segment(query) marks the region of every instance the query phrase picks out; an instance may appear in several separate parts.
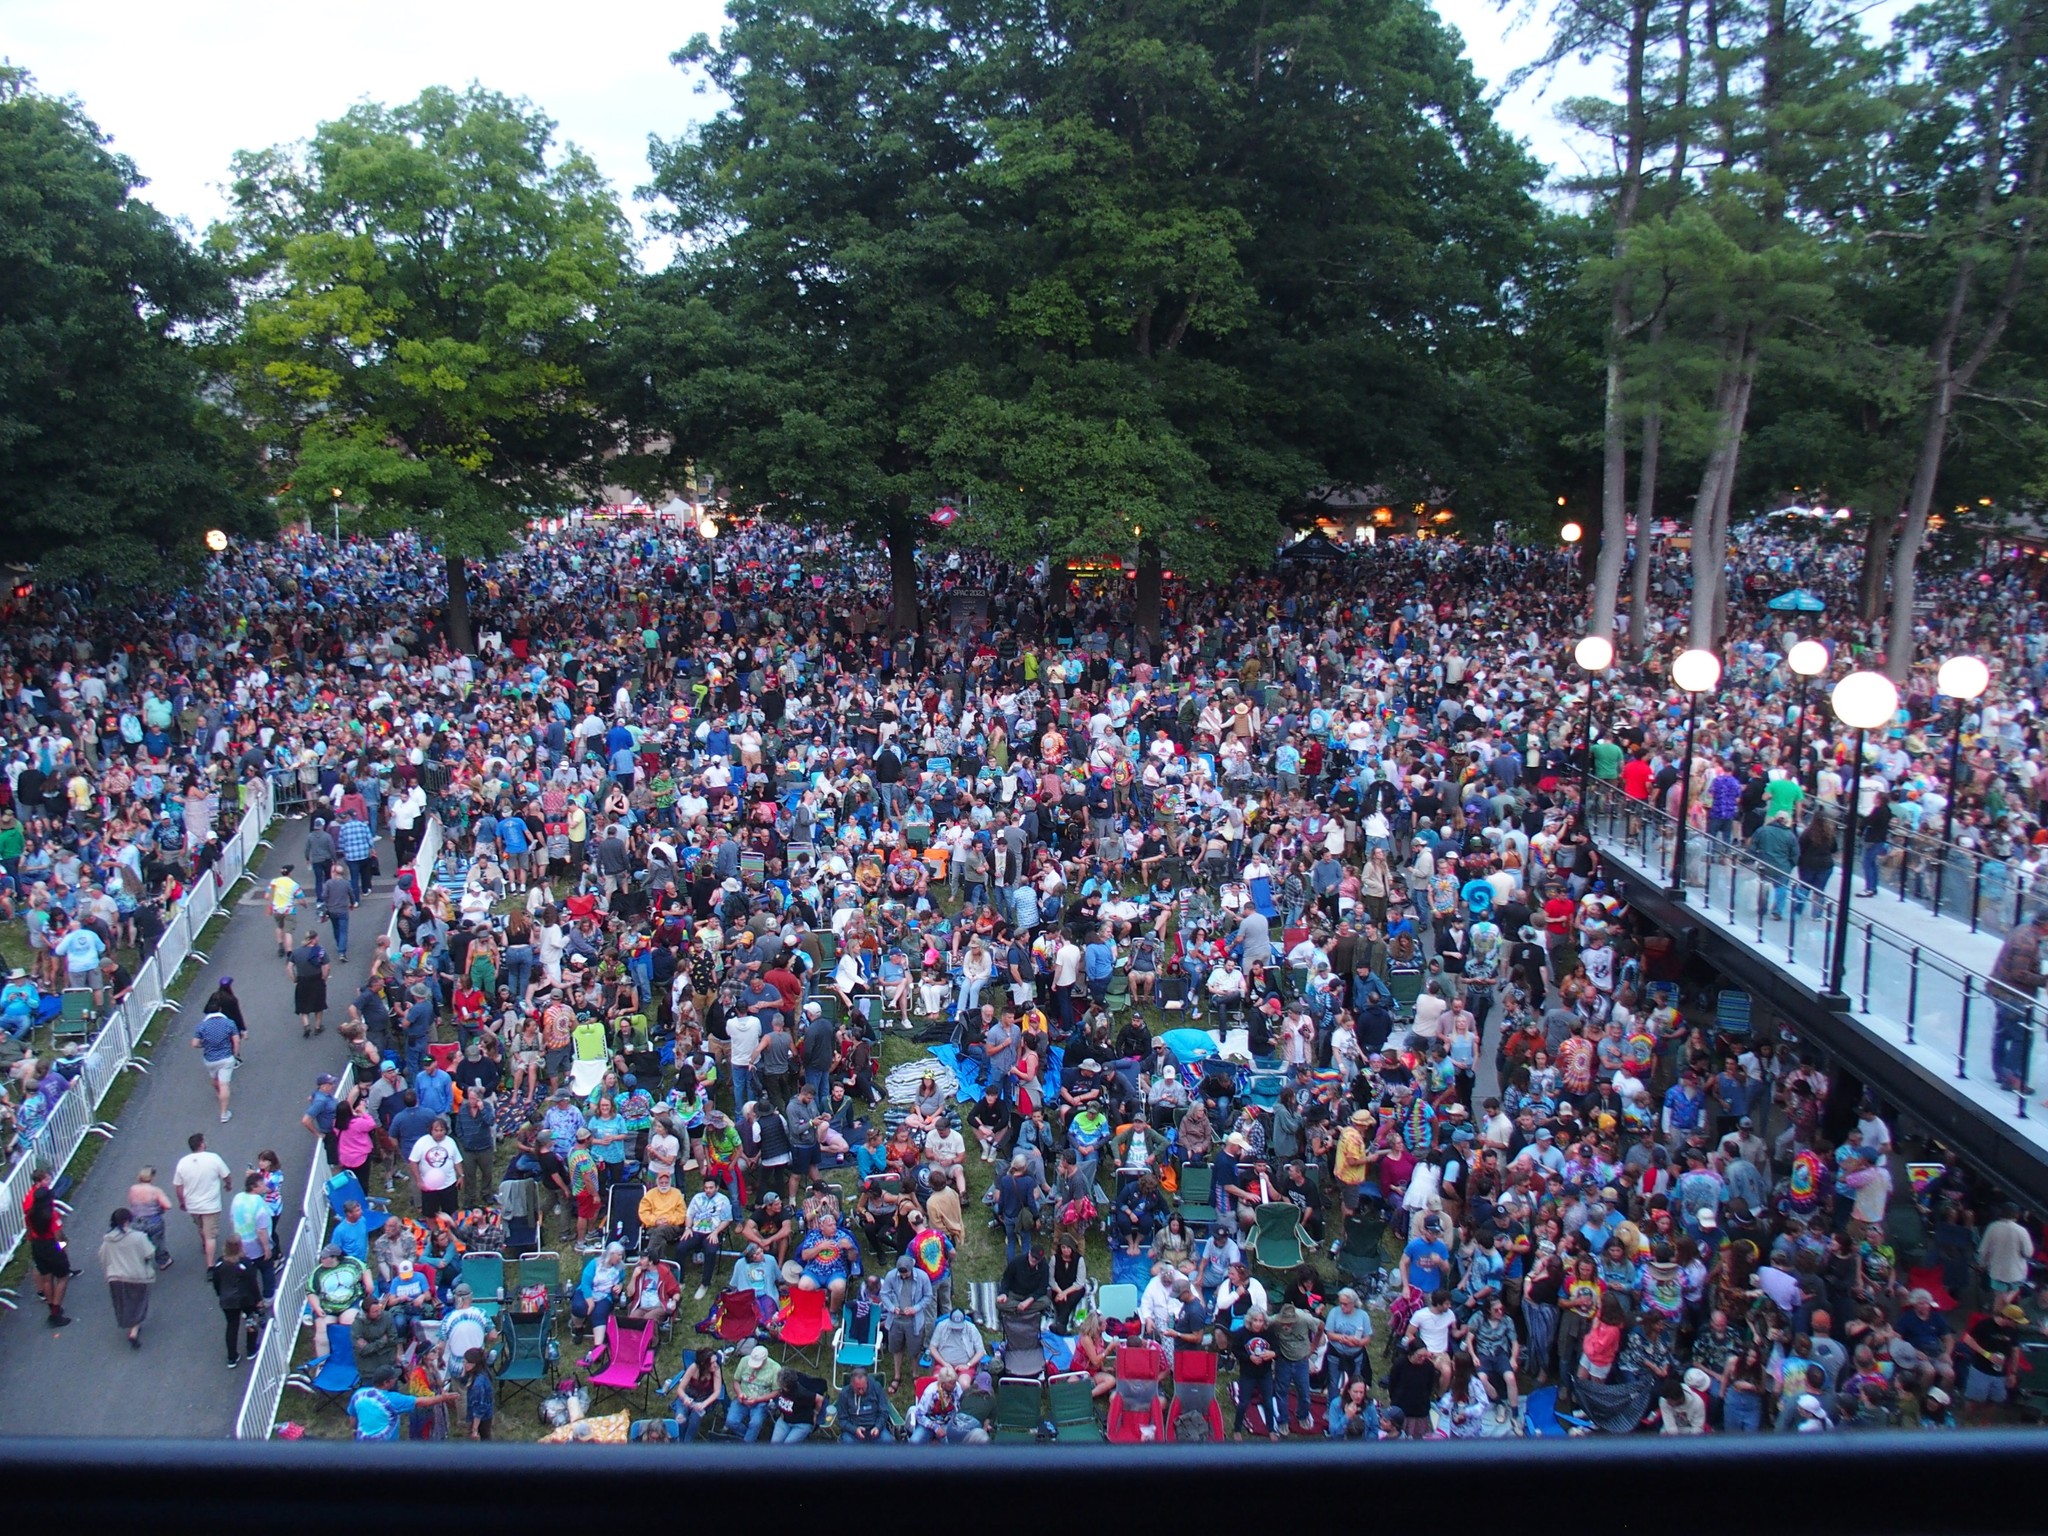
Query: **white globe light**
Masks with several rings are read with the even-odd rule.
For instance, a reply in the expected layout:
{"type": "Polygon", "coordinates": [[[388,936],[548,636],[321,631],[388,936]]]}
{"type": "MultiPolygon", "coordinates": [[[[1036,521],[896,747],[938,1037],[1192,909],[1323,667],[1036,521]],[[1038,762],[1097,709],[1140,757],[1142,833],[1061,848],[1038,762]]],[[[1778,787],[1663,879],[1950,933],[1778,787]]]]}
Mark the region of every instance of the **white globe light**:
{"type": "Polygon", "coordinates": [[[1600,636],[1587,636],[1578,641],[1574,650],[1574,659],[1579,667],[1589,672],[1604,671],[1613,662],[1614,648],[1610,640],[1600,636]]]}
{"type": "Polygon", "coordinates": [[[1819,641],[1803,640],[1794,644],[1788,652],[1786,660],[1789,667],[1797,675],[1808,678],[1816,677],[1826,670],[1829,660],[1827,649],[1819,641]]]}
{"type": "Polygon", "coordinates": [[[698,531],[702,537],[708,540],[716,537],[718,531],[715,521],[707,515],[698,523],[698,531]]]}
{"type": "Polygon", "coordinates": [[[1989,678],[1988,668],[1982,660],[1973,656],[1964,655],[1951,658],[1943,662],[1938,671],[1937,682],[1940,693],[1949,698],[1966,701],[1980,697],[1988,686],[1989,678]]]}
{"type": "Polygon", "coordinates": [[[1671,675],[1674,683],[1682,690],[1691,693],[1703,693],[1711,690],[1717,685],[1721,675],[1721,661],[1710,651],[1695,648],[1682,652],[1673,662],[1671,675]]]}
{"type": "Polygon", "coordinates": [[[208,549],[216,553],[224,552],[229,546],[229,537],[224,531],[217,529],[211,529],[205,535],[205,542],[208,549]]]}
{"type": "Polygon", "coordinates": [[[1836,717],[1844,724],[1857,729],[1876,729],[1889,723],[1897,710],[1898,696],[1896,686],[1883,674],[1869,671],[1860,671],[1851,674],[1836,684],[1831,694],[1831,706],[1836,717]]]}
{"type": "Polygon", "coordinates": [[[1580,541],[1583,535],[1583,530],[1578,522],[1567,522],[1561,528],[1560,535],[1563,542],[1567,544],[1574,544],[1580,541]]]}

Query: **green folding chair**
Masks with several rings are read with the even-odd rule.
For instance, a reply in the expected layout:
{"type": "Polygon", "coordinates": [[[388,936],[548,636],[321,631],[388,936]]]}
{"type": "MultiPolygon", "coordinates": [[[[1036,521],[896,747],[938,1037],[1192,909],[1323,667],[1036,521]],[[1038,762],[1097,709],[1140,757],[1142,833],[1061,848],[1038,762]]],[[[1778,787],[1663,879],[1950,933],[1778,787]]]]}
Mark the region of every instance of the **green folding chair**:
{"type": "Polygon", "coordinates": [[[471,1251],[462,1256],[459,1279],[471,1287],[473,1302],[487,1317],[498,1317],[505,1296],[506,1264],[502,1254],[485,1251],[471,1251]]]}
{"type": "Polygon", "coordinates": [[[501,1397],[507,1401],[521,1391],[533,1388],[552,1389],[553,1369],[548,1356],[551,1308],[544,1308],[538,1313],[505,1313],[500,1318],[502,1359],[496,1374],[501,1397]]]}
{"type": "Polygon", "coordinates": [[[1059,1441],[1067,1443],[1099,1443],[1105,1439],[1104,1429],[1095,1411],[1092,1376],[1084,1372],[1058,1375],[1051,1378],[1047,1385],[1049,1417],[1059,1441]]]}
{"type": "Polygon", "coordinates": [[[52,1024],[53,1042],[59,1044],[68,1042],[81,1043],[89,1042],[95,1017],[92,992],[88,989],[67,989],[61,993],[61,1012],[52,1024]]]}
{"type": "Polygon", "coordinates": [[[1104,1000],[1104,1008],[1114,1019],[1129,1011],[1132,1005],[1129,978],[1127,972],[1117,971],[1110,978],[1104,1000]]]}
{"type": "Polygon", "coordinates": [[[1385,1269],[1383,1245],[1385,1230],[1385,1223],[1374,1216],[1359,1214],[1346,1219],[1342,1245],[1337,1254],[1338,1267],[1347,1278],[1368,1284],[1376,1280],[1385,1269]]]}
{"type": "Polygon", "coordinates": [[[1253,1238],[1255,1261],[1259,1267],[1283,1271],[1295,1269],[1304,1262],[1305,1253],[1313,1247],[1301,1225],[1299,1209],[1290,1202],[1271,1202],[1258,1207],[1253,1238]]]}
{"type": "Polygon", "coordinates": [[[550,1251],[536,1251],[522,1256],[518,1261],[516,1291],[523,1291],[537,1287],[543,1288],[551,1306],[566,1301],[560,1255],[550,1251]]]}
{"type": "Polygon", "coordinates": [[[995,1391],[993,1441],[1035,1441],[1043,1419],[1042,1384],[1040,1378],[1005,1376],[997,1381],[995,1391]]]}
{"type": "Polygon", "coordinates": [[[1214,1171],[1210,1166],[1202,1164],[1183,1165],[1180,1171],[1178,1196],[1179,1210],[1185,1224],[1190,1227],[1214,1225],[1220,1217],[1213,1204],[1214,1186],[1214,1171]]]}

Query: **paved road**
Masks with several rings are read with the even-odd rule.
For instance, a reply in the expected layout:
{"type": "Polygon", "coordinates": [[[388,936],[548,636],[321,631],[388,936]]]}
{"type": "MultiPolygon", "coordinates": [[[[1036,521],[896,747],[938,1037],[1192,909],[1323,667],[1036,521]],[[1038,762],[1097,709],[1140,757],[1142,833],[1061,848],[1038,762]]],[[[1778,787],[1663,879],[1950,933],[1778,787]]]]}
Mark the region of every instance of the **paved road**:
{"type": "Polygon", "coordinates": [[[119,1132],[69,1199],[75,1210],[68,1231],[75,1269],[65,1309],[78,1320],[66,1329],[51,1329],[25,1280],[22,1310],[0,1316],[0,1434],[225,1437],[231,1433],[249,1369],[226,1369],[221,1313],[205,1277],[198,1236],[188,1218],[173,1212],[167,1228],[174,1265],[159,1276],[139,1351],[131,1350],[115,1323],[97,1257],[98,1240],[140,1166],[153,1163],[165,1188],[190,1134],[200,1130],[238,1178],[262,1149],[277,1150],[287,1171],[285,1242],[294,1230],[312,1147],[299,1119],[319,1071],[338,1071],[346,1053],[331,1024],[342,1015],[390,914],[388,881],[355,912],[349,965],[335,967],[326,1034],[302,1040],[292,1010],[292,993],[261,891],[276,866],[290,860],[303,873],[304,820],[275,824],[274,842],[224,933],[181,997],[185,1010],[167,1021],[151,1076],[142,1080],[122,1111],[119,1132]],[[232,975],[251,1029],[243,1066],[233,1082],[233,1119],[223,1126],[189,1034],[204,1001],[221,975],[232,975]]]}

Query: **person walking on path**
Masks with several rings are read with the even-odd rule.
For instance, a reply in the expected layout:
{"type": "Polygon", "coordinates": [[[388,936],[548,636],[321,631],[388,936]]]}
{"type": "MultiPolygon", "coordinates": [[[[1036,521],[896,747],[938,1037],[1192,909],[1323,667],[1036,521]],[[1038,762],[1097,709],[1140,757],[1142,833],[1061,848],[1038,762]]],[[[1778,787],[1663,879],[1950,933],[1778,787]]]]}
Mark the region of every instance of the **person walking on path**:
{"type": "Polygon", "coordinates": [[[224,975],[219,978],[214,989],[205,1002],[204,1011],[222,1013],[234,1022],[239,1036],[247,1037],[248,1026],[238,997],[234,991],[234,976],[224,975]]]}
{"type": "Polygon", "coordinates": [[[229,1190],[230,1170],[224,1161],[207,1149],[204,1133],[194,1133],[188,1140],[188,1154],[175,1166],[173,1183],[180,1209],[192,1217],[202,1242],[203,1262],[210,1270],[216,1259],[220,1220],[229,1190]]]}
{"type": "Polygon", "coordinates": [[[225,1321],[225,1336],[228,1369],[237,1368],[241,1352],[254,1357],[260,1342],[261,1314],[264,1300],[262,1277],[258,1268],[246,1256],[238,1239],[230,1237],[223,1246],[220,1259],[209,1267],[208,1279],[216,1293],[225,1321]]]}
{"type": "Polygon", "coordinates": [[[295,866],[286,863],[269,883],[268,892],[270,909],[276,928],[277,952],[279,958],[288,957],[291,947],[291,919],[297,903],[303,893],[303,888],[292,878],[295,866]]]}
{"type": "Polygon", "coordinates": [[[140,1330],[148,1315],[151,1292],[157,1276],[154,1246],[148,1235],[135,1225],[130,1211],[123,1206],[112,1211],[109,1228],[100,1243],[99,1258],[108,1283],[115,1321],[124,1329],[131,1348],[141,1349],[140,1330]]]}
{"type": "Polygon", "coordinates": [[[166,1239],[166,1213],[175,1208],[171,1196],[154,1183],[156,1172],[154,1165],[141,1167],[127,1193],[127,1206],[136,1229],[144,1233],[151,1240],[154,1262],[159,1269],[170,1267],[174,1261],[168,1250],[166,1239]]]}
{"type": "Polygon", "coordinates": [[[324,1014],[328,1006],[327,985],[331,972],[329,957],[319,941],[317,930],[309,928],[305,932],[302,944],[289,954],[286,973],[294,986],[294,1009],[302,1025],[302,1038],[324,1032],[324,1014]]]}
{"type": "Polygon", "coordinates": [[[330,872],[320,887],[320,907],[331,926],[336,943],[337,957],[340,963],[347,964],[350,929],[350,913],[358,903],[345,863],[336,861],[330,867],[330,872]]]}
{"type": "Polygon", "coordinates": [[[194,1029],[191,1045],[202,1052],[203,1065],[213,1084],[219,1107],[219,1118],[222,1124],[233,1119],[230,1105],[232,1077],[241,1063],[240,1049],[241,1033],[233,1019],[224,1013],[208,1011],[194,1029]]]}
{"type": "Polygon", "coordinates": [[[23,1206],[35,1277],[35,1289],[48,1308],[48,1324],[53,1327],[68,1327],[72,1319],[63,1311],[63,1298],[73,1271],[63,1237],[62,1218],[48,1171],[40,1170],[33,1175],[30,1193],[23,1206]]]}

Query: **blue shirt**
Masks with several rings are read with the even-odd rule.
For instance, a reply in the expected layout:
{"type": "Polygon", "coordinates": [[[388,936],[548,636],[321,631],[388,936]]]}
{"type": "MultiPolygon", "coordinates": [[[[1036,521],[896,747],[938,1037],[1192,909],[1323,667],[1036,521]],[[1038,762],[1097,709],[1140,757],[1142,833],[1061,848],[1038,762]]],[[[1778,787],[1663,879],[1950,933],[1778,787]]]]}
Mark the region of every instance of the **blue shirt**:
{"type": "Polygon", "coordinates": [[[420,1071],[415,1080],[415,1090],[419,1107],[435,1115],[447,1115],[453,1111],[453,1079],[446,1071],[431,1067],[420,1071]]]}
{"type": "Polygon", "coordinates": [[[414,1396],[391,1392],[376,1388],[362,1388],[351,1396],[347,1410],[356,1423],[355,1436],[357,1440],[382,1441],[398,1441],[401,1437],[403,1417],[417,1408],[420,1400],[414,1396]]]}
{"type": "Polygon", "coordinates": [[[1085,946],[1083,954],[1085,973],[1089,980],[1108,980],[1114,971],[1115,953],[1113,945],[1098,940],[1085,946]]]}
{"type": "Polygon", "coordinates": [[[233,1057],[238,1033],[233,1020],[218,1012],[206,1014],[194,1030],[193,1039],[201,1044],[203,1059],[209,1063],[224,1061],[233,1057]]]}
{"type": "Polygon", "coordinates": [[[359,1219],[352,1222],[344,1220],[338,1221],[332,1231],[329,1241],[342,1249],[345,1256],[367,1263],[369,1258],[369,1243],[366,1220],[359,1219]]]}
{"type": "Polygon", "coordinates": [[[1450,1252],[1447,1245],[1419,1237],[1409,1241],[1404,1250],[1411,1285],[1431,1292],[1446,1283],[1450,1275],[1450,1252]]]}

